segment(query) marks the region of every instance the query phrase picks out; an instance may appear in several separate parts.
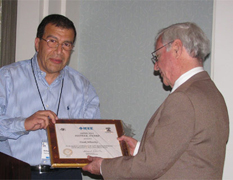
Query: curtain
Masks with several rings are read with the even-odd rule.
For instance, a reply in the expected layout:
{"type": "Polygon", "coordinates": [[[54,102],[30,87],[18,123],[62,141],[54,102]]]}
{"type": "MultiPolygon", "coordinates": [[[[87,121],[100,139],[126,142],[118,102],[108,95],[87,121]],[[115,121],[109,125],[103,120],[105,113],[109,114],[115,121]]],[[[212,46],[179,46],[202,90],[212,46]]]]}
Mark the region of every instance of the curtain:
{"type": "Polygon", "coordinates": [[[1,40],[1,56],[0,67],[15,62],[15,58],[16,40],[16,35],[17,15],[17,0],[2,0],[2,13],[1,40]]]}

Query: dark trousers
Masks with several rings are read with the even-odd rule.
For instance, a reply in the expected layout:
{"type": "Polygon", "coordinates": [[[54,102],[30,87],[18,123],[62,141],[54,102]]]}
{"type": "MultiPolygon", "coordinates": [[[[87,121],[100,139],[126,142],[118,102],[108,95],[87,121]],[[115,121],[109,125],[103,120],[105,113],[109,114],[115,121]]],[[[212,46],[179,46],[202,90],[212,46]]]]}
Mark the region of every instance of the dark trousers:
{"type": "Polygon", "coordinates": [[[35,171],[31,171],[31,179],[54,179],[58,180],[67,179],[71,179],[82,180],[81,170],[78,168],[62,168],[60,169],[55,169],[45,173],[39,174],[39,172],[35,171]]]}

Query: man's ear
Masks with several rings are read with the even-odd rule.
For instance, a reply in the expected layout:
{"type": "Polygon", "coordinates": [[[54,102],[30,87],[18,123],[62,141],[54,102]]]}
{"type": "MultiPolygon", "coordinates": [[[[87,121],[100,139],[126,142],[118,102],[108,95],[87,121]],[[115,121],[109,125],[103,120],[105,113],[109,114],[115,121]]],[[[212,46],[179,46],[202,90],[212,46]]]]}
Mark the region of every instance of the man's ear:
{"type": "Polygon", "coordinates": [[[174,51],[176,54],[175,53],[176,58],[180,57],[182,53],[183,48],[183,44],[181,40],[179,39],[178,39],[174,40],[174,42],[172,43],[172,47],[174,51]]]}
{"type": "Polygon", "coordinates": [[[39,52],[39,46],[40,38],[35,38],[35,48],[36,52],[39,52]]]}

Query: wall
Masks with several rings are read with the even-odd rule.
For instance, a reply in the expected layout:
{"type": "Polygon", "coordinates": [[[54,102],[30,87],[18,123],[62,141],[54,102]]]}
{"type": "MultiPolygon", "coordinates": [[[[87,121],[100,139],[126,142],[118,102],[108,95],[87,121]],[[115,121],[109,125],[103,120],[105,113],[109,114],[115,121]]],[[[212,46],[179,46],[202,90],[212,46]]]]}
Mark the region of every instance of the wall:
{"type": "Polygon", "coordinates": [[[16,61],[27,59],[31,58],[34,55],[35,51],[34,46],[34,42],[36,35],[36,30],[39,23],[39,1],[34,1],[20,0],[18,2],[17,19],[17,23],[16,44],[16,61]]]}
{"type": "Polygon", "coordinates": [[[217,86],[220,90],[225,98],[228,108],[229,115],[230,121],[230,137],[229,141],[227,145],[227,153],[225,163],[224,174],[223,179],[227,179],[231,180],[233,177],[232,173],[233,155],[233,141],[232,136],[233,126],[231,122],[232,121],[233,113],[232,108],[233,110],[233,105],[232,90],[231,86],[232,78],[233,60],[232,62],[233,53],[232,49],[233,35],[232,31],[233,23],[232,19],[233,17],[232,6],[233,8],[233,1],[215,0],[213,23],[213,36],[212,63],[212,75],[213,79],[217,86]]]}

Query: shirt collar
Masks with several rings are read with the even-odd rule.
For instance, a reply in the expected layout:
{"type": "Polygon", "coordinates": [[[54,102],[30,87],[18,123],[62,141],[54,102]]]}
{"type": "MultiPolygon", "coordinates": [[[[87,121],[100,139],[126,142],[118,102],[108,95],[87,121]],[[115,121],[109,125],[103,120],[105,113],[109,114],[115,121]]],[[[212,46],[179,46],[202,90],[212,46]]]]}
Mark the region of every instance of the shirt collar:
{"type": "Polygon", "coordinates": [[[171,93],[175,91],[176,89],[190,78],[196,74],[205,70],[204,69],[203,67],[197,67],[195,68],[194,68],[183,74],[176,80],[171,92],[171,93]]]}

